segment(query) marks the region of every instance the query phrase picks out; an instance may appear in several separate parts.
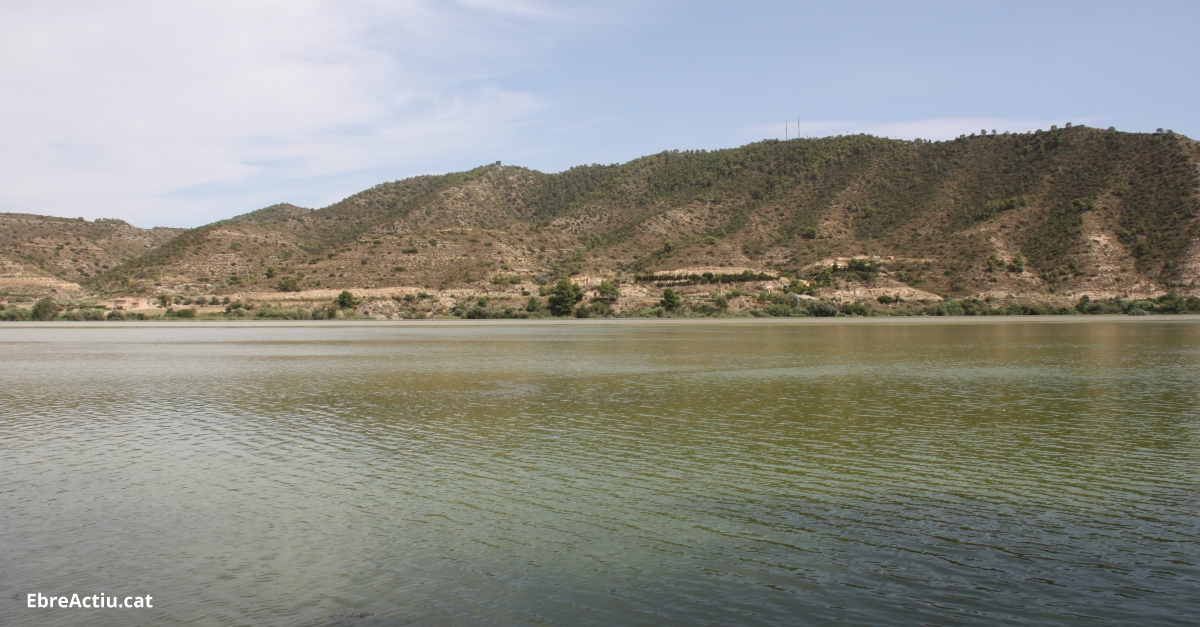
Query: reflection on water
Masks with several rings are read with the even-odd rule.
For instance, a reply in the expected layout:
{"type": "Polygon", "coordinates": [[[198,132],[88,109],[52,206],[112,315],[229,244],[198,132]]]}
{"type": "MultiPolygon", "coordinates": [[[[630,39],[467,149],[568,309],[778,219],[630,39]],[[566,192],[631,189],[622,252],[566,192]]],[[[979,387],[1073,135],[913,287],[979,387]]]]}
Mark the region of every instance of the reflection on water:
{"type": "Polygon", "coordinates": [[[0,550],[0,624],[397,625],[540,624],[544,625],[867,624],[1189,624],[1200,599],[1197,492],[1200,444],[1200,325],[1193,322],[1002,323],[985,324],[840,324],[669,326],[587,326],[0,328],[0,550]],[[25,593],[153,594],[154,610],[25,610],[25,593]]]}

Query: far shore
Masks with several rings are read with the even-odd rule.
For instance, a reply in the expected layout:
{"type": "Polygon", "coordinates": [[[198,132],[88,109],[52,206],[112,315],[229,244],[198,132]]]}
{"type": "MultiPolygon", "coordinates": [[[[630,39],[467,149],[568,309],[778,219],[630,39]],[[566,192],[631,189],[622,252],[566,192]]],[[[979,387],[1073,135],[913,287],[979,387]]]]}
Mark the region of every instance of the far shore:
{"type": "Polygon", "coordinates": [[[1109,315],[998,316],[793,317],[681,318],[562,318],[465,320],[452,318],[413,320],[284,320],[273,319],[213,321],[182,320],[166,321],[102,321],[84,322],[74,321],[8,322],[0,325],[0,329],[59,328],[155,328],[208,327],[219,328],[256,327],[464,327],[609,326],[694,326],[765,325],[775,326],[802,325],[904,325],[908,324],[937,325],[1037,323],[1044,324],[1079,324],[1102,323],[1136,324],[1155,323],[1200,323],[1200,314],[1179,314],[1136,316],[1113,314],[1109,315]]]}

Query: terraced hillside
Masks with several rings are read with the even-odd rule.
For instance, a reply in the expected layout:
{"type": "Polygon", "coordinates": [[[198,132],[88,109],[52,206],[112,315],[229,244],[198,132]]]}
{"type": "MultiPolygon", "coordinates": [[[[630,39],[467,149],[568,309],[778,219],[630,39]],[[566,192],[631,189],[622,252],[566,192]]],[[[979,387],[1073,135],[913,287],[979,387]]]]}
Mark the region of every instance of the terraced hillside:
{"type": "Polygon", "coordinates": [[[511,283],[531,288],[570,275],[583,282],[609,278],[631,284],[652,273],[768,273],[812,280],[827,290],[902,289],[957,298],[1015,297],[1152,295],[1172,290],[1193,293],[1200,287],[1200,202],[1196,195],[1200,145],[1175,133],[1137,134],[1070,126],[1025,134],[979,134],[942,142],[906,141],[857,136],[760,142],[731,150],[659,153],[623,164],[580,166],[555,175],[499,164],[442,176],[423,176],[380,185],[317,211],[282,204],[188,231],[90,278],[86,287],[99,292],[187,290],[218,294],[401,288],[487,292],[511,283]],[[853,257],[871,261],[871,273],[836,273],[825,270],[835,263],[844,268],[853,257]]]}

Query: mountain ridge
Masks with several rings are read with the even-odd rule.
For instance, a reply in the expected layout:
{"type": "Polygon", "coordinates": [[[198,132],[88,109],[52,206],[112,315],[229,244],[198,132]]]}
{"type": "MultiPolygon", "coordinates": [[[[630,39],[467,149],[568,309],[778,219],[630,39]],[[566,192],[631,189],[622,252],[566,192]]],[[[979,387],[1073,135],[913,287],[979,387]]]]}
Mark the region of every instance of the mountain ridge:
{"type": "Polygon", "coordinates": [[[840,275],[824,289],[844,295],[858,289],[906,288],[936,297],[1052,299],[1083,296],[1153,296],[1171,291],[1195,295],[1200,277],[1200,167],[1200,143],[1170,132],[1138,134],[1069,125],[1031,133],[978,134],[941,142],[893,140],[864,135],[765,141],[717,151],[667,151],[621,164],[580,166],[555,174],[496,164],[439,176],[427,175],[381,184],[320,209],[305,209],[284,203],[178,233],[81,278],[83,289],[96,294],[178,292],[275,295],[284,276],[296,290],[451,290],[487,294],[504,284],[523,284],[525,292],[565,276],[634,284],[639,275],[744,269],[819,283],[823,267],[857,258],[871,260],[879,271],[869,276],[840,275]]]}

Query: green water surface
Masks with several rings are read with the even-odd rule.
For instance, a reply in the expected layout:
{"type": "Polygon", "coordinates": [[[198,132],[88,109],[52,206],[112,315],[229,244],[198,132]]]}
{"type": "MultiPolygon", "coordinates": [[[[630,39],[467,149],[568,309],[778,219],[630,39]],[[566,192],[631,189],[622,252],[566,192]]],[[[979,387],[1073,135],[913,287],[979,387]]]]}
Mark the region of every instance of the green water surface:
{"type": "Polygon", "coordinates": [[[17,326],[0,328],[0,625],[801,625],[840,622],[858,625],[1195,625],[1200,599],[1200,324],[1195,320],[1136,320],[738,324],[403,325],[17,326]],[[26,609],[26,593],[154,595],[154,610],[26,609]]]}

